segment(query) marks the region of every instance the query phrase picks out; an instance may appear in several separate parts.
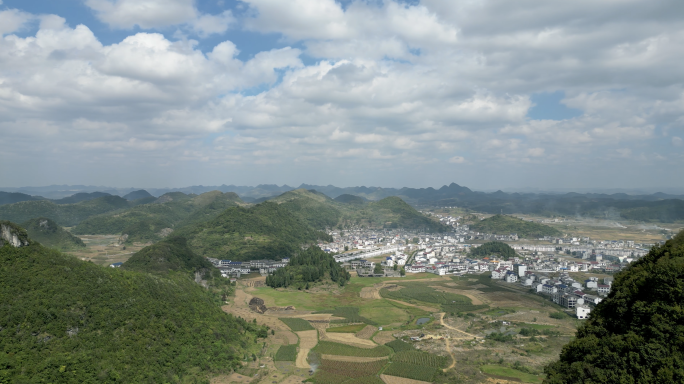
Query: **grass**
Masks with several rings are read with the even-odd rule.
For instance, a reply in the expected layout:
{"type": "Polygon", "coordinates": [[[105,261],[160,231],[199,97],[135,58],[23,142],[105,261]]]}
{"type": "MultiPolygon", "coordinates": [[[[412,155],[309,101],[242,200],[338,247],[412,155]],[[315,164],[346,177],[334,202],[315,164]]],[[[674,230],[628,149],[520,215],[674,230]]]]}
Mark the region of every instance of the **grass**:
{"type": "Polygon", "coordinates": [[[293,344],[291,345],[284,345],[279,348],[275,356],[275,361],[295,361],[297,354],[297,346],[293,344]]]}
{"type": "Polygon", "coordinates": [[[328,333],[355,333],[363,329],[367,325],[363,324],[357,324],[353,325],[350,325],[337,327],[333,327],[326,329],[327,334],[328,333]]]}
{"type": "Polygon", "coordinates": [[[385,344],[387,346],[393,349],[395,353],[398,353],[404,351],[411,351],[415,350],[413,346],[410,344],[403,341],[399,339],[397,339],[385,344]]]}
{"type": "Polygon", "coordinates": [[[523,328],[530,328],[539,330],[550,329],[554,329],[558,326],[540,324],[530,323],[515,323],[516,326],[523,328]]]}
{"type": "Polygon", "coordinates": [[[346,356],[369,357],[381,357],[390,355],[391,349],[385,346],[380,346],[370,349],[355,347],[344,344],[321,340],[318,343],[314,349],[314,351],[321,354],[325,354],[346,356]]]}
{"type": "Polygon", "coordinates": [[[387,367],[383,373],[387,375],[402,377],[417,380],[431,382],[438,368],[416,365],[400,362],[396,363],[392,363],[387,367]]]}
{"type": "Polygon", "coordinates": [[[292,331],[296,332],[301,331],[314,330],[315,328],[307,321],[303,319],[297,318],[279,318],[282,322],[286,324],[292,331]]]}
{"type": "Polygon", "coordinates": [[[527,373],[511,368],[504,367],[496,365],[484,365],[480,367],[484,373],[498,376],[502,378],[507,377],[521,380],[522,382],[531,383],[542,383],[543,377],[534,375],[527,373]]]}
{"type": "Polygon", "coordinates": [[[412,303],[420,303],[439,304],[444,312],[468,312],[488,308],[488,305],[473,305],[471,299],[462,295],[446,292],[439,291],[429,286],[425,283],[416,282],[400,283],[404,288],[395,291],[391,291],[385,288],[380,291],[382,297],[412,303]]]}
{"type": "Polygon", "coordinates": [[[381,360],[370,362],[349,362],[330,360],[323,359],[319,368],[329,373],[354,378],[369,376],[377,374],[386,364],[387,360],[381,360]]]}

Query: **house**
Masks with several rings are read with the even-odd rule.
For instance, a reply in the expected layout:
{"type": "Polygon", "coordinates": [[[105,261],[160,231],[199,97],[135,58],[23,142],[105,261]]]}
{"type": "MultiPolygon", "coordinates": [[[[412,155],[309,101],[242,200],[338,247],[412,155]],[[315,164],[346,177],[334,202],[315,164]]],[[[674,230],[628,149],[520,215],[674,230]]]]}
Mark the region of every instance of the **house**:
{"type": "Polygon", "coordinates": [[[611,286],[602,284],[598,284],[600,285],[597,285],[597,290],[599,294],[607,294],[610,292],[611,286]]]}
{"type": "Polygon", "coordinates": [[[543,284],[542,287],[542,293],[549,294],[554,294],[558,291],[556,286],[555,285],[547,284],[543,284]]]}
{"type": "Polygon", "coordinates": [[[581,305],[580,305],[575,308],[576,310],[576,315],[578,319],[586,319],[588,318],[591,311],[591,308],[587,306],[581,305]]]}
{"type": "Polygon", "coordinates": [[[110,267],[114,268],[118,268],[122,266],[124,264],[121,262],[116,262],[118,263],[114,263],[110,264],[110,267]]]}
{"type": "Polygon", "coordinates": [[[598,284],[596,280],[589,279],[585,281],[585,284],[586,288],[591,289],[596,289],[598,285],[598,284]]]}
{"type": "Polygon", "coordinates": [[[505,277],[505,281],[508,283],[514,283],[518,281],[518,275],[513,271],[507,271],[505,277]]]}
{"type": "Polygon", "coordinates": [[[421,273],[426,271],[426,266],[424,265],[408,265],[405,267],[405,271],[408,273],[421,273]]]}
{"type": "Polygon", "coordinates": [[[502,279],[504,278],[506,274],[506,270],[501,269],[497,269],[493,271],[492,270],[491,277],[493,279],[502,279]]]}
{"type": "Polygon", "coordinates": [[[577,296],[565,293],[564,293],[562,294],[558,294],[558,297],[554,301],[558,303],[558,304],[567,308],[575,308],[577,304],[577,296]]]}

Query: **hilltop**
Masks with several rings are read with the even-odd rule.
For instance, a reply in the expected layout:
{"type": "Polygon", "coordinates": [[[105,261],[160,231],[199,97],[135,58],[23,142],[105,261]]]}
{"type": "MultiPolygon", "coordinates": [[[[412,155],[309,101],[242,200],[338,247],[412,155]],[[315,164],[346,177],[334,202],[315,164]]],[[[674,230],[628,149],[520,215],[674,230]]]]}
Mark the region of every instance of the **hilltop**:
{"type": "Polygon", "coordinates": [[[57,204],[74,204],[79,202],[93,200],[102,197],[108,196],[112,196],[111,194],[103,192],[98,192],[86,193],[77,193],[71,196],[58,199],[52,201],[57,204]]]}
{"type": "Polygon", "coordinates": [[[375,202],[370,202],[363,206],[352,208],[348,210],[342,220],[343,226],[358,225],[364,225],[370,227],[401,228],[421,230],[429,232],[444,232],[450,230],[446,226],[422,214],[409,205],[399,197],[388,197],[375,202]]]}
{"type": "Polygon", "coordinates": [[[12,193],[0,191],[0,206],[25,201],[29,201],[42,200],[42,197],[36,197],[28,195],[23,193],[13,192],[12,193]]]}
{"type": "Polygon", "coordinates": [[[545,383],[679,383],[684,382],[684,341],[682,337],[684,318],[681,307],[684,297],[684,230],[661,246],[652,248],[648,255],[631,264],[626,270],[616,275],[609,296],[592,310],[589,320],[578,329],[576,338],[563,348],[559,361],[551,364],[545,369],[547,376],[545,383]]]}
{"type": "Polygon", "coordinates": [[[316,230],[286,208],[273,202],[265,202],[248,208],[238,207],[228,208],[212,220],[186,227],[178,231],[178,235],[187,238],[191,246],[202,256],[222,259],[239,260],[266,259],[278,260],[284,257],[291,257],[305,244],[313,243],[319,240],[331,241],[331,237],[325,233],[316,230]]]}
{"type": "Polygon", "coordinates": [[[123,198],[130,201],[137,200],[144,198],[150,198],[154,196],[145,190],[138,190],[129,193],[123,196],[123,198]]]}
{"type": "Polygon", "coordinates": [[[289,210],[311,226],[318,229],[330,228],[337,225],[343,213],[337,203],[327,196],[314,190],[297,189],[299,190],[290,191],[269,200],[276,203],[289,210]]]}
{"type": "Polygon", "coordinates": [[[180,225],[189,225],[212,219],[227,208],[243,203],[235,193],[222,194],[219,190],[198,195],[188,195],[178,192],[168,193],[150,203],[138,205],[125,211],[107,213],[89,218],[80,223],[71,231],[76,234],[86,235],[113,234],[121,235],[128,242],[154,242],[162,239],[174,231],[180,225]]]}
{"type": "Polygon", "coordinates": [[[81,239],[73,235],[69,232],[65,230],[55,222],[48,218],[41,217],[39,218],[32,219],[21,224],[21,227],[25,228],[29,237],[47,247],[56,248],[62,250],[69,250],[79,248],[85,248],[86,246],[81,239]]]}
{"type": "Polygon", "coordinates": [[[214,268],[212,264],[205,258],[197,255],[190,249],[185,238],[179,237],[173,237],[142,249],[135,254],[122,265],[123,269],[154,273],[166,273],[170,271],[188,271],[193,272],[205,269],[209,270],[214,268]]]}
{"type": "Polygon", "coordinates": [[[368,200],[362,197],[349,194],[342,194],[344,195],[337,196],[334,200],[340,203],[347,204],[362,205],[368,202],[368,200]]]}
{"type": "Polygon", "coordinates": [[[37,217],[44,217],[52,219],[58,224],[62,226],[69,227],[77,225],[82,221],[92,216],[130,207],[129,202],[118,196],[104,196],[98,198],[73,204],[57,204],[51,201],[46,200],[34,201],[27,201],[6,205],[0,206],[0,220],[8,220],[14,222],[24,222],[37,217]]]}
{"type": "Polygon", "coordinates": [[[168,274],[162,277],[139,272],[98,266],[44,247],[37,243],[16,248],[8,244],[0,247],[0,323],[0,382],[64,382],[77,383],[120,382],[135,383],[152,382],[184,383],[207,382],[209,375],[229,373],[242,365],[241,361],[256,350],[255,339],[266,337],[266,328],[224,313],[210,292],[182,274],[168,274]]]}
{"type": "Polygon", "coordinates": [[[546,236],[561,236],[561,232],[554,228],[546,225],[527,221],[517,218],[505,215],[496,215],[474,223],[469,226],[470,230],[486,233],[498,234],[501,235],[516,234],[520,237],[527,238],[538,238],[546,236]]]}

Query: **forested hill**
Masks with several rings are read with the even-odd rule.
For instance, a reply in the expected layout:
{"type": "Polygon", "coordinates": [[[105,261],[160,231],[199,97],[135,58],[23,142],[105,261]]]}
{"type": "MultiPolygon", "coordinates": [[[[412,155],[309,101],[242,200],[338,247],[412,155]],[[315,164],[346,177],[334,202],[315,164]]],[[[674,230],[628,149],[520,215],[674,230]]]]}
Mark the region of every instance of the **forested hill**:
{"type": "Polygon", "coordinates": [[[267,277],[266,284],[274,288],[285,287],[301,288],[308,289],[312,286],[319,283],[331,283],[343,286],[350,280],[351,276],[345,269],[338,264],[332,256],[326,253],[316,246],[312,246],[305,250],[299,252],[291,258],[287,266],[279,269],[273,274],[267,277]]]}
{"type": "Polygon", "coordinates": [[[507,244],[503,242],[498,241],[494,241],[485,243],[480,246],[475,248],[471,248],[470,255],[474,257],[482,258],[491,256],[495,256],[507,260],[514,258],[516,255],[515,250],[507,244]]]}
{"type": "Polygon", "coordinates": [[[18,248],[6,244],[0,248],[0,376],[1,383],[204,383],[211,374],[227,373],[239,366],[244,356],[253,352],[255,337],[266,337],[266,329],[224,313],[207,290],[183,275],[173,274],[164,277],[100,266],[45,248],[38,243],[18,248]]]}
{"type": "Polygon", "coordinates": [[[272,202],[265,202],[249,208],[237,207],[228,208],[215,218],[209,221],[186,227],[178,231],[177,235],[187,238],[191,247],[201,256],[233,260],[242,260],[265,259],[279,260],[284,257],[291,257],[300,249],[302,245],[314,243],[319,240],[332,241],[331,237],[325,233],[314,229],[287,208],[272,202]]]}
{"type": "Polygon", "coordinates": [[[166,194],[150,203],[138,205],[127,210],[107,213],[91,217],[83,221],[71,231],[80,235],[91,235],[112,234],[123,235],[128,243],[137,242],[157,242],[181,226],[207,221],[217,216],[226,209],[243,203],[235,193],[222,193],[218,191],[211,191],[198,196],[194,195],[188,195],[178,192],[166,194]]]}
{"type": "Polygon", "coordinates": [[[559,361],[551,364],[545,369],[547,376],[545,383],[553,384],[568,383],[684,383],[684,313],[681,308],[684,300],[684,230],[663,245],[652,249],[646,256],[631,264],[628,268],[616,275],[609,296],[592,310],[589,320],[578,329],[576,338],[563,348],[559,361]]]}
{"type": "Polygon", "coordinates": [[[137,252],[122,265],[122,268],[129,270],[134,270],[153,273],[166,273],[170,271],[186,271],[193,272],[205,269],[213,269],[213,266],[207,259],[196,254],[190,249],[185,238],[176,236],[146,247],[137,252]]]}
{"type": "Polygon", "coordinates": [[[22,223],[21,226],[26,229],[30,238],[39,242],[45,246],[55,248],[62,250],[69,250],[81,248],[85,248],[86,246],[82,240],[65,230],[55,222],[48,218],[35,218],[22,223]]]}
{"type": "Polygon", "coordinates": [[[48,200],[32,201],[27,201],[6,205],[0,206],[0,220],[7,220],[20,223],[38,217],[44,217],[52,219],[61,226],[71,227],[92,216],[116,210],[130,207],[129,202],[118,196],[104,196],[98,198],[73,204],[57,204],[48,200]]]}
{"type": "Polygon", "coordinates": [[[375,202],[371,202],[361,208],[350,211],[343,219],[346,224],[367,225],[371,227],[400,228],[412,229],[430,232],[444,232],[449,230],[448,227],[422,214],[398,197],[388,197],[375,202]]]}
{"type": "Polygon", "coordinates": [[[554,228],[549,226],[519,219],[515,217],[504,215],[496,215],[474,223],[469,226],[470,230],[479,232],[503,235],[516,234],[520,237],[527,238],[538,238],[546,236],[562,236],[561,232],[554,228]]]}

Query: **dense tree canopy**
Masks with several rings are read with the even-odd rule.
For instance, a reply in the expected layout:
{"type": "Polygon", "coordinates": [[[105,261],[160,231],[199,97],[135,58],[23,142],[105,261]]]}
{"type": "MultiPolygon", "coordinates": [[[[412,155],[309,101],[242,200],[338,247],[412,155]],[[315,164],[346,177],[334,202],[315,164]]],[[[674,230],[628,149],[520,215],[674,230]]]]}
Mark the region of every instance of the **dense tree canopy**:
{"type": "Polygon", "coordinates": [[[655,247],[644,257],[616,276],[610,295],[591,312],[590,319],[577,331],[577,338],[564,347],[559,360],[546,368],[547,378],[545,382],[550,384],[565,383],[684,383],[684,271],[684,231],[661,246],[655,247]]]}
{"type": "Polygon", "coordinates": [[[523,220],[515,217],[499,214],[480,221],[478,220],[469,226],[471,230],[486,233],[502,235],[516,234],[520,237],[529,238],[537,238],[547,236],[560,236],[561,232],[556,229],[546,225],[523,220]]]}
{"type": "Polygon", "coordinates": [[[515,257],[516,253],[508,244],[498,241],[494,241],[492,242],[485,243],[480,246],[475,248],[471,248],[470,254],[475,257],[485,257],[495,255],[507,260],[512,257],[515,257]]]}
{"type": "Polygon", "coordinates": [[[350,278],[350,274],[336,262],[332,256],[324,252],[316,246],[313,246],[291,258],[289,264],[284,268],[280,268],[273,274],[267,277],[266,284],[274,288],[291,286],[300,287],[306,286],[310,283],[329,281],[342,285],[346,284],[350,278]]]}

